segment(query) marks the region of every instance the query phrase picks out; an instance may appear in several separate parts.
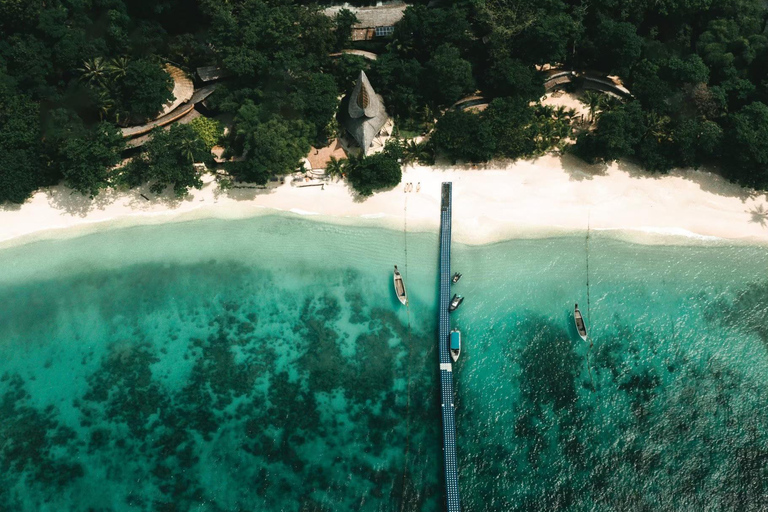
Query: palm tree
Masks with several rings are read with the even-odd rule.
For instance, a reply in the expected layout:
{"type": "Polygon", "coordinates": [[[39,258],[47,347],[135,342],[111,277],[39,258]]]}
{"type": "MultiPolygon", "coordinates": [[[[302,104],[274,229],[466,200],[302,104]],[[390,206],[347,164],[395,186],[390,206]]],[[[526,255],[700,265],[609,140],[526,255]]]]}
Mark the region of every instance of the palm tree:
{"type": "Polygon", "coordinates": [[[590,123],[594,121],[595,117],[595,114],[601,103],[601,98],[602,94],[594,91],[589,90],[584,93],[584,95],[578,100],[583,104],[588,107],[589,111],[589,119],[590,123]]]}
{"type": "Polygon", "coordinates": [[[652,112],[646,116],[646,123],[647,127],[646,134],[653,137],[660,143],[666,140],[671,140],[671,134],[668,126],[671,120],[668,116],[659,116],[656,112],[652,112]]]}
{"type": "Polygon", "coordinates": [[[78,68],[81,74],[81,79],[92,85],[106,86],[108,67],[101,56],[96,58],[85,60],[81,68],[78,68]]]}
{"type": "Polygon", "coordinates": [[[344,171],[344,167],[346,159],[337,160],[335,157],[331,157],[329,161],[326,166],[326,172],[328,176],[341,176],[344,171]]]}
{"type": "Polygon", "coordinates": [[[408,140],[403,145],[403,165],[407,165],[414,162],[425,163],[430,162],[431,158],[431,154],[428,145],[424,142],[418,143],[413,140],[408,140]]]}
{"type": "Polygon", "coordinates": [[[553,106],[549,105],[538,105],[537,111],[537,115],[546,118],[552,118],[557,111],[553,106]]]}
{"type": "Polygon", "coordinates": [[[418,159],[416,158],[419,151],[419,144],[412,140],[409,140],[404,142],[402,146],[403,152],[402,164],[407,165],[418,159]]]}
{"type": "Polygon", "coordinates": [[[108,66],[108,71],[111,78],[114,81],[124,77],[126,74],[129,61],[127,57],[123,56],[111,59],[111,60],[108,66]]]}
{"type": "Polygon", "coordinates": [[[183,158],[193,163],[194,163],[195,148],[197,141],[194,137],[184,137],[179,144],[179,149],[183,158]]]}
{"type": "Polygon", "coordinates": [[[536,153],[542,153],[549,149],[552,144],[556,134],[554,124],[549,116],[541,118],[537,125],[537,131],[538,133],[535,141],[536,153]]]}
{"type": "Polygon", "coordinates": [[[600,100],[598,106],[600,113],[610,111],[616,108],[622,104],[621,100],[615,97],[608,94],[600,94],[600,100]]]}
{"type": "Polygon", "coordinates": [[[423,133],[427,133],[434,127],[435,121],[435,116],[434,112],[430,108],[430,107],[425,105],[420,113],[422,121],[422,127],[423,133]]]}
{"type": "Polygon", "coordinates": [[[114,109],[115,105],[114,101],[107,90],[100,90],[97,95],[95,100],[97,112],[98,112],[100,120],[104,121],[103,120],[109,116],[110,112],[114,109]]]}

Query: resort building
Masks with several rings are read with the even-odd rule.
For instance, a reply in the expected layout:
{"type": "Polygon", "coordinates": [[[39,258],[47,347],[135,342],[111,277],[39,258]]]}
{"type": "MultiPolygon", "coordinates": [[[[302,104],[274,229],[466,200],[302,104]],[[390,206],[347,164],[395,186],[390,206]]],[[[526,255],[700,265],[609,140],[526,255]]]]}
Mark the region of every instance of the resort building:
{"type": "Polygon", "coordinates": [[[392,35],[394,31],[394,25],[402,19],[407,6],[405,3],[397,2],[396,3],[384,4],[371,7],[357,7],[345,5],[341,6],[334,6],[327,8],[323,11],[328,17],[335,17],[341,9],[347,9],[354,13],[358,21],[352,28],[352,41],[365,41],[380,37],[387,37],[392,35]]]}
{"type": "Polygon", "coordinates": [[[351,93],[342,99],[339,115],[339,120],[349,134],[361,149],[364,155],[368,154],[372,147],[376,138],[382,133],[382,129],[389,120],[383,102],[383,98],[375,93],[364,71],[360,71],[357,82],[351,93]]]}

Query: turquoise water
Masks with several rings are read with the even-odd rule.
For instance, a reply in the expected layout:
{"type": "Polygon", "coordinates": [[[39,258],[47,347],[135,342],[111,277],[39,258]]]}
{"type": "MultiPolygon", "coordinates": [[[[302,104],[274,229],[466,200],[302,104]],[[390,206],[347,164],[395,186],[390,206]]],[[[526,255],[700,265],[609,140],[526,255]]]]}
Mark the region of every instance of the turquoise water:
{"type": "MultiPolygon", "coordinates": [[[[0,252],[0,510],[38,511],[247,510],[292,511],[434,511],[443,509],[441,438],[436,344],[437,234],[408,234],[406,259],[402,232],[330,225],[282,215],[235,221],[210,220],[113,230],[66,240],[40,242],[0,252]],[[400,307],[391,290],[391,264],[405,269],[411,308],[400,307]]],[[[468,298],[451,320],[463,333],[463,352],[455,368],[460,486],[465,511],[595,510],[764,510],[768,508],[768,277],[768,250],[759,247],[714,245],[683,247],[632,245],[597,234],[590,241],[590,293],[587,301],[584,237],[579,236],[454,247],[453,267],[465,275],[455,289],[468,298]],[[593,346],[580,340],[572,325],[572,303],[578,301],[588,320],[593,346]]]]}

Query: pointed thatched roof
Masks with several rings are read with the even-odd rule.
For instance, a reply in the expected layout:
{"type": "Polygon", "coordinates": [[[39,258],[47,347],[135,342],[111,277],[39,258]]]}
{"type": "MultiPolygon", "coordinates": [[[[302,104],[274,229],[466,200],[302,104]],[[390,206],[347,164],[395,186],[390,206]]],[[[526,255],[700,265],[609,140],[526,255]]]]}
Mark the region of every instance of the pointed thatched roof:
{"type": "Polygon", "coordinates": [[[349,116],[354,119],[364,116],[370,118],[375,118],[382,106],[369,81],[364,71],[361,71],[356,84],[351,94],[348,109],[349,116]]]}
{"type": "Polygon", "coordinates": [[[388,118],[383,103],[383,99],[375,93],[365,73],[361,70],[356,84],[352,91],[342,102],[340,116],[342,122],[347,130],[366,154],[368,149],[388,118]]]}

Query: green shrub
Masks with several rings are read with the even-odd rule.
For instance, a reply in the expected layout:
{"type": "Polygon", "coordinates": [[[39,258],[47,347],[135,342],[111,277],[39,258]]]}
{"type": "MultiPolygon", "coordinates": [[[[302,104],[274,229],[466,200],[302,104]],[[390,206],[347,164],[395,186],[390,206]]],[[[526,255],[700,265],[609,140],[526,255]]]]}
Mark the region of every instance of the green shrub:
{"type": "Polygon", "coordinates": [[[203,142],[207,150],[210,151],[214,146],[218,144],[223,134],[223,128],[220,122],[216,120],[202,116],[193,120],[190,124],[192,128],[203,142]]]}

